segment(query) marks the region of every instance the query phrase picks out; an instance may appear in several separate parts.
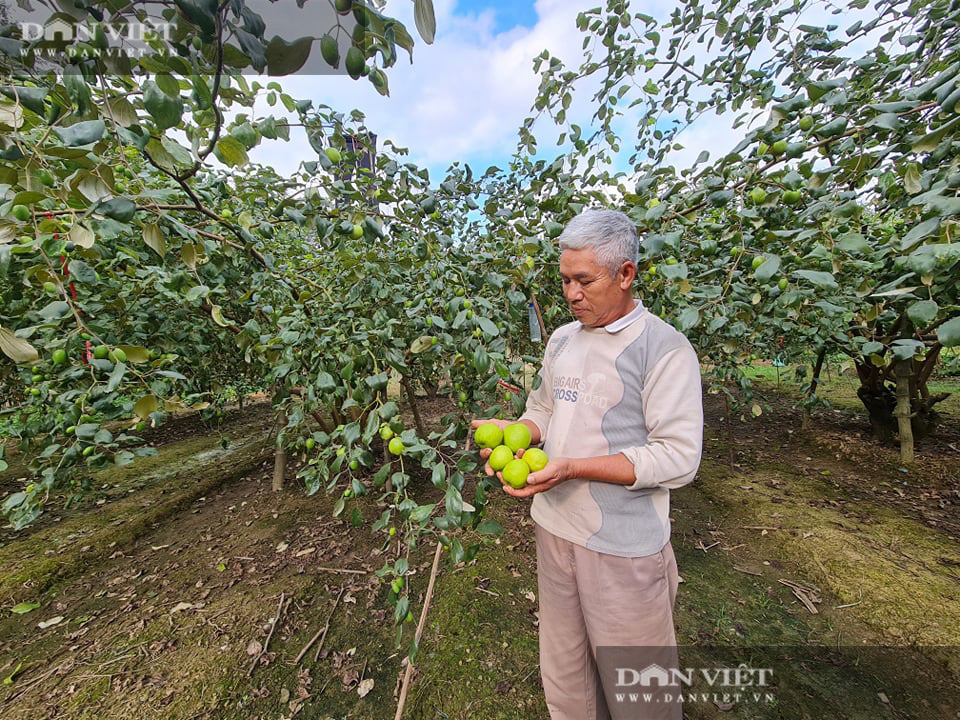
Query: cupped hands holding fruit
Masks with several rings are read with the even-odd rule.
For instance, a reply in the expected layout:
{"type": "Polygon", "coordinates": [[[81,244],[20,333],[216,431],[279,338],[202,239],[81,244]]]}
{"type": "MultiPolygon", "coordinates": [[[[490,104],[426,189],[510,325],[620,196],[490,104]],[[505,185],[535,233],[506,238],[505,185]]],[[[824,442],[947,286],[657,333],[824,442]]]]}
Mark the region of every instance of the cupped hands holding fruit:
{"type": "Polygon", "coordinates": [[[549,459],[544,450],[529,447],[540,441],[540,432],[533,423],[507,421],[496,419],[472,420],[475,441],[480,450],[481,458],[486,459],[485,471],[488,476],[499,478],[506,493],[519,498],[528,497],[551,488],[569,477],[565,471],[567,463],[565,458],[549,459]]]}

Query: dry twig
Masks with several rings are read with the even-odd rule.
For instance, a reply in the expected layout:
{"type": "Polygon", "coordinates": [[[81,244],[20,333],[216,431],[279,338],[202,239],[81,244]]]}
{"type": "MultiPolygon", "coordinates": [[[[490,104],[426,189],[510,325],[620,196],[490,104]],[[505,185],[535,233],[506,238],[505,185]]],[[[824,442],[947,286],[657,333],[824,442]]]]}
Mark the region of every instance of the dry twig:
{"type": "Polygon", "coordinates": [[[299,664],[302,659],[317,640],[320,639],[320,643],[318,647],[317,656],[322,648],[325,637],[329,629],[333,614],[336,609],[346,588],[341,587],[332,609],[328,615],[324,627],[314,635],[302,649],[294,661],[295,665],[299,664]]]}

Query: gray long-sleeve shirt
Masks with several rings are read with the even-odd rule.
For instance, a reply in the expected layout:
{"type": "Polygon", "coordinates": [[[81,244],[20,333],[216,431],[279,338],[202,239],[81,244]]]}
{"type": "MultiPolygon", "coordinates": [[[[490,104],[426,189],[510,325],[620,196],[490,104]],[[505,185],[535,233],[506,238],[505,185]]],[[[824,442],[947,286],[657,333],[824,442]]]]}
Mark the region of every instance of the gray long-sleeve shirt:
{"type": "Polygon", "coordinates": [[[686,337],[637,302],[634,311],[606,327],[590,328],[573,321],[552,334],[545,351],[540,386],[529,395],[523,419],[531,420],[540,428],[545,450],[550,457],[587,457],[623,453],[634,465],[636,481],[628,486],[584,479],[572,479],[534,497],[531,509],[533,519],[551,533],[592,550],[625,557],[640,557],[659,552],[670,538],[669,490],[692,482],[701,459],[703,419],[699,365],[695,352],[686,337]]]}

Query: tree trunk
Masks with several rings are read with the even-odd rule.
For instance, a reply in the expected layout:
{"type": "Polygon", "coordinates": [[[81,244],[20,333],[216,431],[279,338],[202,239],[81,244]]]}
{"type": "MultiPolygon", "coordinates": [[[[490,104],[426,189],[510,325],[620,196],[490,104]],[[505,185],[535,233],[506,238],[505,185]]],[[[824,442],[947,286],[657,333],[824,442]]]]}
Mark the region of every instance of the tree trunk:
{"type": "Polygon", "coordinates": [[[897,401],[894,414],[897,419],[899,435],[901,462],[905,465],[911,465],[914,460],[914,441],[912,423],[911,392],[911,380],[914,376],[913,369],[913,358],[897,361],[895,366],[896,380],[896,397],[897,401]]]}
{"type": "MultiPolygon", "coordinates": [[[[822,346],[819,352],[813,371],[810,388],[807,395],[807,400],[809,400],[815,395],[826,354],[826,346],[822,346]]],[[[809,431],[811,424],[811,412],[809,407],[804,407],[801,424],[802,431],[809,431]]]]}
{"type": "Polygon", "coordinates": [[[427,437],[427,433],[422,421],[416,401],[415,394],[412,384],[406,375],[401,375],[401,383],[406,395],[412,411],[416,428],[419,437],[425,440],[427,437]]]}
{"type": "Polygon", "coordinates": [[[873,433],[882,444],[889,444],[893,442],[895,430],[895,423],[892,415],[895,405],[895,397],[883,382],[883,369],[870,363],[855,362],[861,385],[856,392],[868,413],[873,433]]]}
{"type": "MultiPolygon", "coordinates": [[[[282,445],[278,443],[275,453],[275,459],[272,486],[273,491],[277,492],[283,490],[286,468],[286,462],[287,458],[285,449],[282,445]]],[[[287,423],[287,416],[285,412],[281,414],[281,422],[284,427],[287,423]]]]}

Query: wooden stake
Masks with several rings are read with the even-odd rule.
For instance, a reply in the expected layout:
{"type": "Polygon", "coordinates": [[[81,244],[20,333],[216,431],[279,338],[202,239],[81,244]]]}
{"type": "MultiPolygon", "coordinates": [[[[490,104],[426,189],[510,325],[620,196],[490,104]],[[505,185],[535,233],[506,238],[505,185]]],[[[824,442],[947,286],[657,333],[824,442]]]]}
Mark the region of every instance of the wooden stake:
{"type": "MultiPolygon", "coordinates": [[[[442,544],[438,541],[434,559],[423,606],[416,630],[414,641],[418,648],[430,605],[442,551],[442,544]]],[[[408,657],[395,719],[401,720],[413,670],[413,661],[408,657]]]]}

